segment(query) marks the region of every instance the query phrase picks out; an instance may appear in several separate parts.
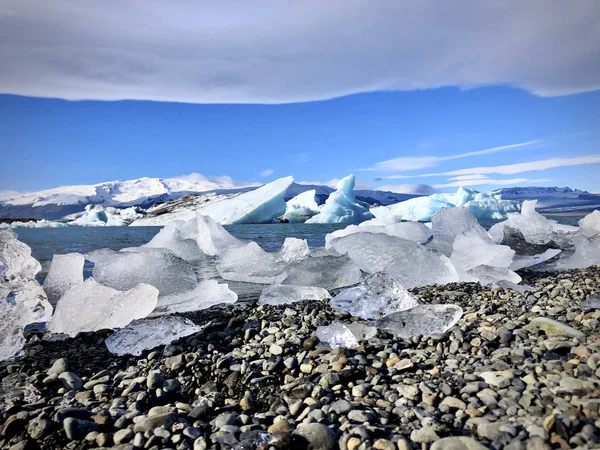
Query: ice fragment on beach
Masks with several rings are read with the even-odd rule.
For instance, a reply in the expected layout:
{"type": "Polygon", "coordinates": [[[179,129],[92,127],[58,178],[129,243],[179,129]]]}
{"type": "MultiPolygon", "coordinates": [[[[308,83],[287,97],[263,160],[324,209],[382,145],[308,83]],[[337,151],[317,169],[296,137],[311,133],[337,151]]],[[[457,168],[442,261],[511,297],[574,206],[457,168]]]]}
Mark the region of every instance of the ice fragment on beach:
{"type": "Polygon", "coordinates": [[[319,213],[319,207],[315,200],[316,190],[312,189],[301,193],[287,202],[286,203],[286,211],[282,218],[286,220],[290,223],[302,223],[319,213]]]}
{"type": "Polygon", "coordinates": [[[544,253],[536,255],[528,256],[515,256],[509,268],[514,271],[520,270],[524,268],[531,267],[545,262],[553,258],[562,252],[558,249],[547,249],[544,253]]]}
{"type": "Polygon", "coordinates": [[[525,294],[529,292],[535,292],[536,288],[530,286],[524,285],[519,285],[515,283],[505,280],[501,280],[494,283],[495,286],[506,289],[510,289],[521,294],[525,294]]]}
{"type": "Polygon", "coordinates": [[[205,253],[200,249],[196,240],[186,236],[181,229],[185,224],[181,221],[176,221],[168,224],[157,233],[152,240],[143,246],[147,248],[167,249],[179,257],[189,262],[196,262],[205,258],[205,253]]]}
{"type": "Polygon", "coordinates": [[[446,304],[437,304],[435,305],[419,305],[408,310],[394,313],[384,317],[378,320],[374,323],[376,327],[390,332],[402,338],[407,339],[417,335],[425,336],[445,332],[458,322],[463,313],[462,308],[456,305],[446,304]]]}
{"type": "Polygon", "coordinates": [[[122,355],[129,354],[139,356],[143,351],[152,349],[158,346],[166,345],[176,340],[198,332],[202,329],[188,319],[175,316],[166,316],[161,318],[136,320],[125,327],[117,331],[104,342],[111,353],[118,355],[122,355]]]}
{"type": "Polygon", "coordinates": [[[73,336],[80,332],[124,327],[135,319],[144,318],[153,311],[156,306],[159,292],[157,288],[146,284],[139,284],[126,291],[120,291],[98,284],[93,278],[89,278],[84,283],[74,286],[65,293],[56,305],[56,309],[47,326],[48,330],[54,333],[62,333],[73,336]]]}
{"type": "Polygon", "coordinates": [[[345,324],[335,321],[330,324],[331,325],[318,327],[315,333],[316,336],[321,342],[326,343],[333,349],[341,347],[344,348],[353,348],[359,346],[359,343],[357,339],[350,329],[345,324]]]}
{"type": "Polygon", "coordinates": [[[481,265],[469,270],[464,274],[463,281],[471,281],[478,282],[483,286],[485,286],[502,281],[506,281],[511,283],[518,284],[522,279],[518,274],[507,268],[499,267],[495,267],[484,265],[481,265]],[[472,276],[472,279],[468,278],[472,276]]]}
{"type": "Polygon", "coordinates": [[[191,265],[179,257],[170,253],[166,253],[158,249],[147,249],[142,253],[134,252],[131,248],[130,251],[107,254],[97,254],[92,257],[95,264],[93,271],[93,277],[100,284],[123,291],[131,289],[141,282],[158,288],[160,295],[169,295],[175,293],[187,291],[196,287],[196,276],[191,265]]]}
{"type": "Polygon", "coordinates": [[[306,223],[343,223],[356,224],[374,217],[370,212],[367,204],[357,201],[354,193],[355,179],[355,175],[349,175],[338,182],[336,186],[336,191],[332,192],[321,209],[320,213],[307,220],[306,223]]]}
{"type": "Polygon", "coordinates": [[[300,261],[306,258],[310,255],[309,247],[306,239],[290,238],[286,238],[282,247],[278,261],[287,262],[300,261]]]}
{"type": "Polygon", "coordinates": [[[359,225],[350,225],[344,229],[327,234],[325,238],[325,249],[331,249],[331,243],[334,239],[357,233],[366,232],[374,234],[385,234],[420,243],[424,243],[431,237],[431,231],[426,225],[419,222],[402,222],[383,225],[377,225],[377,219],[374,219],[364,222],[359,225]]]}
{"type": "Polygon", "coordinates": [[[394,312],[406,310],[416,306],[419,302],[409,292],[387,275],[382,273],[376,273],[369,276],[357,286],[344,289],[330,301],[330,305],[335,309],[346,311],[355,316],[365,319],[370,319],[379,318],[394,312]]]}
{"type": "Polygon", "coordinates": [[[318,301],[330,299],[331,297],[328,291],[322,288],[318,287],[287,285],[276,285],[268,286],[263,289],[257,305],[278,305],[294,303],[305,300],[316,300],[318,301]]]}
{"type": "Polygon", "coordinates": [[[551,267],[561,270],[570,269],[586,268],[600,263],[600,236],[587,237],[582,234],[576,234],[571,240],[571,242],[574,247],[574,252],[570,257],[562,258],[551,267]]]}
{"type": "Polygon", "coordinates": [[[310,286],[320,287],[327,290],[331,290],[356,284],[360,281],[362,274],[360,269],[346,256],[311,256],[299,262],[293,263],[286,267],[287,276],[282,283],[287,285],[310,286]]]}
{"type": "Polygon", "coordinates": [[[512,213],[508,215],[506,220],[492,226],[489,232],[492,236],[495,242],[502,242],[507,227],[518,230],[522,234],[525,241],[531,244],[544,244],[549,242],[554,238],[555,234],[552,224],[543,216],[535,211],[537,200],[525,200],[522,204],[521,213],[512,213]]]}
{"type": "Polygon", "coordinates": [[[476,233],[483,235],[485,231],[479,224],[476,218],[464,207],[454,208],[449,208],[443,207],[434,216],[432,220],[432,229],[433,239],[429,245],[447,256],[451,255],[453,251],[453,245],[456,237],[469,230],[473,230],[476,233]]]}
{"type": "Polygon", "coordinates": [[[208,255],[215,256],[223,254],[229,249],[243,246],[246,243],[236,238],[226,231],[220,224],[216,222],[210,217],[197,213],[196,218],[185,224],[184,229],[189,235],[194,237],[199,248],[208,255]]]}
{"type": "Polygon", "coordinates": [[[227,284],[221,284],[214,280],[204,280],[199,283],[195,289],[180,293],[176,293],[165,296],[160,296],[155,310],[152,312],[151,317],[170,314],[180,313],[203,310],[219,304],[228,304],[235,303],[238,298],[237,294],[229,289],[227,284]]]}
{"type": "Polygon", "coordinates": [[[459,280],[458,274],[448,257],[414,242],[383,234],[357,233],[331,241],[331,246],[340,254],[347,254],[360,269],[369,273],[384,272],[391,276],[396,282],[408,289],[419,286],[455,282],[459,280]]]}
{"type": "Polygon", "coordinates": [[[600,236],[600,210],[594,210],[593,212],[587,215],[579,221],[580,233],[587,237],[600,236]]]}
{"type": "Polygon", "coordinates": [[[510,265],[516,252],[507,246],[495,244],[484,231],[479,230],[475,228],[471,228],[455,237],[452,252],[450,259],[459,272],[465,272],[478,266],[483,265],[500,268],[506,268],[510,265]]]}
{"type": "Polygon", "coordinates": [[[217,269],[221,277],[226,280],[263,284],[277,284],[282,282],[288,274],[284,271],[285,265],[278,263],[275,256],[266,252],[255,242],[251,242],[243,246],[228,250],[220,259],[217,264],[217,269]]]}
{"type": "Polygon", "coordinates": [[[48,274],[44,281],[43,288],[46,293],[51,304],[56,304],[62,295],[72,286],[78,284],[83,283],[83,270],[85,259],[83,255],[78,253],[70,253],[61,255],[55,254],[53,257],[48,274]]]}

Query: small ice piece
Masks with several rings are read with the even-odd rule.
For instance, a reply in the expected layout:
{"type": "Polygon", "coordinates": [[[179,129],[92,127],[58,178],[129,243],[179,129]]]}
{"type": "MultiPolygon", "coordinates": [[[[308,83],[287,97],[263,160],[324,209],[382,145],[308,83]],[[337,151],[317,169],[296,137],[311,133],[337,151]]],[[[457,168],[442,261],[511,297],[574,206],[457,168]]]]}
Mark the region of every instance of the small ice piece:
{"type": "Polygon", "coordinates": [[[475,228],[471,228],[457,236],[454,240],[452,253],[450,258],[453,264],[459,272],[466,272],[478,266],[483,265],[500,268],[508,268],[512,261],[515,254],[514,250],[507,246],[495,244],[486,233],[475,228]]]}
{"type": "Polygon", "coordinates": [[[98,284],[93,278],[89,278],[84,283],[74,286],[65,293],[56,305],[55,312],[48,323],[47,328],[53,333],[62,333],[73,336],[80,332],[119,328],[126,326],[133,320],[145,317],[153,311],[156,306],[159,292],[156,288],[147,284],[139,284],[126,291],[120,291],[98,284]]]}
{"type": "Polygon", "coordinates": [[[408,310],[393,313],[380,319],[375,322],[376,327],[390,332],[402,338],[407,339],[417,336],[425,336],[433,334],[444,333],[457,323],[463,314],[463,310],[460,306],[449,304],[436,304],[434,305],[418,305],[408,310]]]}
{"type": "Polygon", "coordinates": [[[346,323],[345,325],[352,333],[359,342],[371,339],[376,336],[378,331],[376,327],[372,327],[367,325],[356,322],[346,323]]]}
{"type": "Polygon", "coordinates": [[[409,293],[409,292],[387,275],[382,273],[376,273],[369,276],[357,286],[351,287],[343,290],[329,302],[332,308],[348,312],[353,315],[365,319],[373,319],[382,317],[392,313],[409,309],[419,304],[418,300],[409,293]]]}
{"type": "Polygon", "coordinates": [[[495,286],[506,289],[510,289],[515,291],[521,294],[525,294],[529,292],[535,292],[536,288],[530,286],[524,285],[518,285],[509,281],[505,280],[501,280],[494,283],[495,286]]]}
{"type": "Polygon", "coordinates": [[[336,191],[332,192],[321,209],[320,213],[307,220],[306,223],[343,223],[356,224],[364,221],[373,218],[368,205],[364,203],[357,201],[354,193],[355,179],[355,175],[349,175],[338,182],[336,186],[336,191]]]}
{"type": "Polygon", "coordinates": [[[315,286],[323,288],[327,290],[331,290],[353,285],[359,282],[362,276],[361,270],[346,256],[311,256],[299,262],[292,263],[286,267],[287,276],[282,283],[288,285],[309,286],[315,286]]]}
{"type": "Polygon", "coordinates": [[[480,265],[467,271],[462,281],[478,281],[482,286],[486,286],[490,284],[499,282],[503,280],[516,284],[518,284],[522,279],[519,275],[507,268],[494,267],[485,265],[480,265]],[[469,277],[473,277],[475,279],[470,280],[469,277]]]}
{"type": "Polygon", "coordinates": [[[309,246],[306,239],[290,238],[286,238],[280,252],[280,256],[277,261],[285,262],[300,261],[307,258],[310,254],[309,246]]]}
{"type": "Polygon", "coordinates": [[[493,235],[495,242],[500,236],[500,230],[502,230],[502,237],[506,227],[514,228],[522,234],[526,242],[533,244],[545,244],[549,242],[553,239],[555,234],[551,223],[543,216],[535,211],[537,200],[525,200],[522,204],[521,213],[513,213],[508,215],[507,220],[494,225],[490,231],[493,235]]]}
{"type": "Polygon", "coordinates": [[[433,239],[428,246],[441,252],[448,257],[453,253],[453,244],[456,237],[468,230],[473,230],[481,235],[488,235],[485,231],[479,224],[476,218],[464,207],[452,208],[444,208],[439,210],[432,219],[432,229],[433,239]]]}
{"type": "Polygon", "coordinates": [[[276,285],[268,286],[263,289],[257,305],[275,305],[290,304],[306,300],[311,300],[319,301],[331,299],[331,297],[328,291],[322,288],[318,287],[287,285],[283,285],[280,284],[276,285]]]}
{"type": "Polygon", "coordinates": [[[419,222],[402,222],[383,225],[375,225],[377,219],[373,219],[358,225],[350,225],[344,229],[327,234],[325,238],[325,249],[331,249],[331,243],[334,239],[352,234],[363,232],[367,232],[375,234],[385,234],[420,243],[424,243],[431,237],[431,231],[426,225],[419,222]],[[368,225],[369,222],[374,224],[368,225]]]}
{"type": "Polygon", "coordinates": [[[351,348],[358,347],[359,343],[357,339],[350,329],[344,324],[338,321],[334,321],[329,326],[321,326],[317,328],[315,335],[321,342],[326,343],[333,349],[341,347],[344,348],[351,348]]]}
{"type": "Polygon", "coordinates": [[[433,250],[414,242],[383,234],[357,233],[330,241],[332,246],[340,254],[347,254],[354,263],[362,270],[368,273],[384,272],[391,276],[396,282],[408,289],[415,287],[434,284],[444,284],[459,281],[459,276],[449,258],[433,250]]]}
{"type": "Polygon", "coordinates": [[[168,224],[157,233],[153,239],[142,247],[149,248],[168,249],[176,255],[184,260],[192,263],[200,261],[206,257],[205,253],[200,249],[196,240],[188,237],[182,232],[181,228],[184,224],[180,221],[176,221],[168,224]]]}
{"type": "Polygon", "coordinates": [[[596,310],[600,309],[600,295],[595,295],[587,298],[582,304],[582,308],[586,311],[592,310],[596,310]]]}
{"type": "Polygon", "coordinates": [[[134,252],[134,248],[126,252],[97,254],[93,256],[94,267],[93,276],[97,282],[109,287],[123,291],[131,289],[139,283],[144,283],[154,286],[160,291],[160,295],[169,295],[175,293],[184,292],[195,288],[197,283],[195,274],[191,265],[182,259],[170,253],[163,252],[159,249],[147,249],[141,253],[134,252]]]}
{"type": "Polygon", "coordinates": [[[104,341],[110,352],[117,355],[123,355],[128,354],[137,356],[141,355],[143,351],[152,349],[158,346],[170,344],[172,342],[179,339],[199,332],[202,329],[188,319],[175,316],[167,316],[153,319],[142,319],[134,321],[125,327],[117,331],[104,341]]]}
{"type": "Polygon", "coordinates": [[[580,233],[587,237],[592,237],[596,235],[600,235],[600,210],[594,210],[593,212],[587,215],[579,221],[580,233]]]}
{"type": "Polygon", "coordinates": [[[56,304],[62,295],[73,286],[78,284],[83,283],[83,270],[85,259],[83,255],[79,253],[71,253],[62,255],[56,254],[53,257],[48,274],[44,281],[43,287],[51,304],[56,304]]]}
{"type": "Polygon", "coordinates": [[[282,263],[278,263],[275,256],[266,252],[255,242],[251,242],[242,247],[231,249],[224,254],[217,263],[217,269],[221,277],[226,280],[262,284],[277,284],[282,282],[287,276],[282,263]]]}
{"type": "Polygon", "coordinates": [[[290,223],[302,223],[319,213],[319,207],[315,200],[316,190],[312,189],[301,193],[287,202],[286,203],[286,211],[282,218],[290,223]]]}
{"type": "Polygon", "coordinates": [[[574,253],[569,257],[560,259],[552,266],[558,270],[586,268],[600,263],[600,236],[588,238],[582,234],[577,234],[572,238],[571,242],[575,249],[574,253]]]}
{"type": "Polygon", "coordinates": [[[228,304],[235,303],[238,298],[237,294],[229,289],[228,284],[220,284],[215,280],[204,280],[199,283],[195,289],[188,291],[159,297],[157,305],[155,309],[150,316],[152,317],[170,314],[180,313],[203,310],[219,304],[228,304]]]}
{"type": "Polygon", "coordinates": [[[510,270],[515,271],[525,268],[537,265],[545,262],[553,258],[562,252],[558,249],[547,249],[544,253],[536,255],[530,256],[515,256],[509,268],[510,270]]]}

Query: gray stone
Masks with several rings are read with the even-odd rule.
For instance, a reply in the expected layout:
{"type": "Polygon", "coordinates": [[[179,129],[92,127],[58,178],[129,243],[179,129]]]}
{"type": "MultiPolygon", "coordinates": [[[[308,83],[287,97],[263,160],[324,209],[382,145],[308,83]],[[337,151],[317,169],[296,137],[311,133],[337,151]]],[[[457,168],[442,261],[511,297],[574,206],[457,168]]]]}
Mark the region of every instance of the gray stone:
{"type": "Polygon", "coordinates": [[[143,433],[149,430],[153,430],[156,428],[163,427],[167,428],[171,426],[175,421],[177,417],[175,413],[166,413],[168,414],[157,415],[159,416],[146,417],[137,422],[134,426],[134,432],[136,433],[140,432],[143,433]]]}
{"type": "Polygon", "coordinates": [[[64,430],[68,438],[72,440],[80,440],[84,439],[87,434],[94,431],[98,431],[98,426],[93,422],[85,420],[78,419],[71,417],[69,417],[64,420],[63,424],[64,430]]]}
{"type": "Polygon", "coordinates": [[[114,434],[113,439],[115,444],[119,444],[129,442],[133,438],[134,434],[132,430],[128,429],[122,429],[124,430],[119,430],[114,434]]]}
{"type": "Polygon", "coordinates": [[[423,427],[423,428],[412,431],[410,437],[411,440],[418,443],[430,443],[439,440],[439,437],[436,432],[432,427],[423,427]]]}
{"type": "Polygon", "coordinates": [[[64,388],[68,390],[78,391],[82,389],[83,385],[83,381],[77,374],[70,372],[63,372],[57,377],[62,383],[64,388]]]}
{"type": "Polygon", "coordinates": [[[27,431],[30,437],[35,440],[41,439],[44,436],[49,433],[52,428],[52,425],[50,421],[40,418],[35,418],[28,423],[27,431]]]}
{"type": "Polygon", "coordinates": [[[295,434],[304,437],[310,444],[313,450],[333,450],[337,448],[337,437],[335,432],[325,425],[318,423],[301,423],[292,434],[295,434]]]}
{"type": "Polygon", "coordinates": [[[56,360],[53,364],[47,371],[47,375],[57,375],[57,376],[63,373],[68,371],[68,364],[66,360],[67,359],[61,358],[56,360]]]}
{"type": "Polygon", "coordinates": [[[487,450],[487,447],[486,447],[474,439],[469,437],[447,437],[434,442],[430,448],[430,450],[487,450]]]}
{"type": "Polygon", "coordinates": [[[342,399],[340,399],[331,404],[329,411],[342,415],[346,414],[352,410],[352,405],[349,401],[342,399]]]}

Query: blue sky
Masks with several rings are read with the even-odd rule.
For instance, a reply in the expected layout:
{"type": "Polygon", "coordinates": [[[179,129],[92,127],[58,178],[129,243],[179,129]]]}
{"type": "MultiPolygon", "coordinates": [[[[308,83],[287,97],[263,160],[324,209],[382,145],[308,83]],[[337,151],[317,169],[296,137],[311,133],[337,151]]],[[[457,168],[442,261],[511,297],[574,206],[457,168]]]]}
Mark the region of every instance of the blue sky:
{"type": "Polygon", "coordinates": [[[376,10],[359,1],[342,10],[329,3],[311,6],[284,2],[246,2],[254,7],[234,14],[221,1],[176,8],[151,0],[144,4],[124,0],[117,16],[107,2],[82,1],[77,9],[64,0],[53,2],[52,8],[31,0],[0,0],[0,58],[4,63],[0,76],[0,145],[3,166],[0,190],[33,191],[57,186],[146,177],[173,177],[197,172],[211,178],[225,175],[240,182],[265,182],[292,174],[297,181],[329,183],[350,173],[357,175],[360,187],[384,188],[401,192],[453,191],[460,184],[482,190],[514,185],[559,185],[600,192],[600,72],[598,24],[600,9],[594,1],[549,8],[542,1],[512,2],[492,7],[468,1],[440,15],[446,4],[433,0],[420,4],[386,1],[376,10]],[[467,36],[464,30],[465,15],[472,20],[467,36]],[[133,23],[146,23],[148,27],[127,28],[133,23]]]}

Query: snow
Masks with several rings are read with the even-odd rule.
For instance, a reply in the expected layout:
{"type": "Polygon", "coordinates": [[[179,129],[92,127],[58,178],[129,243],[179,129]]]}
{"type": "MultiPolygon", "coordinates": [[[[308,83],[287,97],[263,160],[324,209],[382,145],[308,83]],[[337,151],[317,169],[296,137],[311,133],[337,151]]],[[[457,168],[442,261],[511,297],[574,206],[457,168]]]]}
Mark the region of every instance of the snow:
{"type": "Polygon", "coordinates": [[[67,254],[54,254],[48,274],[44,281],[43,288],[46,293],[51,304],[56,304],[63,294],[73,286],[83,283],[83,270],[85,259],[83,255],[78,253],[71,253],[67,254]]]}
{"type": "Polygon", "coordinates": [[[379,219],[389,218],[397,222],[402,220],[427,222],[431,221],[434,215],[442,208],[453,208],[463,206],[478,218],[493,219],[502,219],[510,212],[518,210],[518,201],[501,200],[501,192],[480,192],[460,187],[455,194],[433,194],[429,196],[410,199],[393,205],[371,209],[372,214],[379,219]]]}
{"type": "Polygon", "coordinates": [[[131,354],[137,356],[141,355],[143,351],[152,349],[158,346],[170,344],[171,342],[201,331],[201,327],[196,325],[188,319],[175,316],[169,316],[153,319],[145,319],[137,320],[122,328],[106,339],[105,343],[109,351],[114,354],[119,355],[131,354]]]}
{"type": "Polygon", "coordinates": [[[348,312],[354,316],[366,319],[370,319],[379,318],[394,312],[410,309],[418,304],[418,300],[409,293],[409,292],[387,275],[382,273],[376,273],[368,277],[358,285],[343,290],[331,300],[330,304],[332,308],[348,312]]]}
{"type": "Polygon", "coordinates": [[[263,289],[258,302],[258,305],[275,305],[290,304],[306,300],[313,300],[320,301],[330,299],[331,297],[328,291],[320,287],[287,285],[276,285],[268,286],[263,289]]]}
{"type": "Polygon", "coordinates": [[[227,284],[221,284],[214,280],[202,280],[194,289],[180,293],[176,293],[159,297],[156,309],[152,312],[151,316],[155,316],[203,310],[219,304],[228,304],[235,303],[238,298],[237,294],[230,290],[227,284]]]}
{"type": "Polygon", "coordinates": [[[319,213],[319,207],[315,200],[316,190],[312,189],[301,193],[290,200],[286,202],[286,210],[282,218],[286,220],[290,223],[302,223],[319,213]]]}
{"type": "Polygon", "coordinates": [[[456,305],[446,304],[418,305],[413,308],[388,315],[376,321],[375,325],[377,328],[386,330],[404,339],[409,339],[415,336],[427,336],[433,334],[444,333],[450,329],[462,316],[463,312],[462,308],[456,305]]]}
{"type": "Polygon", "coordinates": [[[355,179],[355,175],[350,175],[338,181],[335,191],[330,195],[321,209],[320,213],[307,220],[306,223],[343,223],[356,224],[374,217],[369,211],[368,205],[357,201],[354,193],[355,179]]]}

